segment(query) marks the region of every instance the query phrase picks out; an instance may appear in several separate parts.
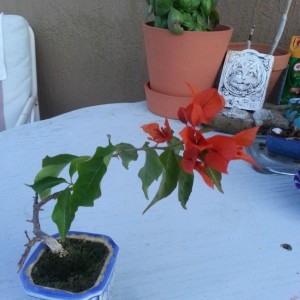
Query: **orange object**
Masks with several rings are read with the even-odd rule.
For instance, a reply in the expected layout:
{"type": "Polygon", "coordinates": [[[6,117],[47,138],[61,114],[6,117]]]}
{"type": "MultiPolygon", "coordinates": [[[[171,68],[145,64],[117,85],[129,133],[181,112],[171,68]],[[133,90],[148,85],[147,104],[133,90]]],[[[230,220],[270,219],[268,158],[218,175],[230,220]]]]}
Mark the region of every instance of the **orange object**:
{"type": "Polygon", "coordinates": [[[290,46],[291,56],[295,58],[300,58],[300,36],[293,36],[291,41],[290,46]]]}
{"type": "Polygon", "coordinates": [[[147,102],[147,106],[150,111],[157,115],[172,119],[178,119],[178,111],[180,107],[185,107],[191,102],[192,96],[176,96],[168,95],[156,92],[152,90],[149,82],[145,82],[144,86],[147,102]]]}
{"type": "Polygon", "coordinates": [[[149,77],[151,89],[157,92],[170,95],[181,96],[189,96],[190,92],[185,83],[188,82],[195,86],[200,90],[204,90],[212,87],[224,58],[233,30],[230,26],[220,26],[218,31],[204,32],[186,31],[180,35],[176,35],[169,32],[169,30],[157,28],[144,24],[143,27],[149,77]]]}
{"type": "Polygon", "coordinates": [[[177,119],[177,111],[179,107],[176,103],[182,102],[188,104],[185,98],[191,99],[191,93],[186,84],[187,81],[196,87],[201,91],[213,87],[216,78],[224,59],[233,30],[230,26],[219,26],[218,30],[210,32],[204,32],[186,31],[180,35],[175,35],[164,29],[156,28],[145,23],[143,26],[145,46],[147,61],[150,85],[146,85],[146,91],[147,101],[149,95],[157,97],[151,100],[148,106],[150,110],[159,115],[177,119]],[[175,96],[174,103],[176,107],[171,109],[172,113],[165,112],[165,108],[172,105],[172,99],[168,104],[156,103],[153,102],[162,94],[162,98],[175,96]],[[164,105],[160,110],[159,106],[160,104],[164,105]]]}

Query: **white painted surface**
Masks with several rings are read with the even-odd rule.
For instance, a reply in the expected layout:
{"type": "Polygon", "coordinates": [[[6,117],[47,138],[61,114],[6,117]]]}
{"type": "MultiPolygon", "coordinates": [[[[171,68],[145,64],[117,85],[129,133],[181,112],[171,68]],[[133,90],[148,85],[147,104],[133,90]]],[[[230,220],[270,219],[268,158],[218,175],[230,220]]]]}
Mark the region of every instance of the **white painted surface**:
{"type": "MultiPolygon", "coordinates": [[[[127,172],[118,160],[113,162],[102,184],[102,198],[96,201],[94,208],[81,208],[72,229],[109,234],[121,248],[113,288],[113,300],[162,299],[182,299],[186,300],[203,299],[248,299],[281,300],[300,299],[300,196],[290,176],[258,174],[246,163],[238,161],[231,164],[228,176],[223,177],[224,194],[208,189],[198,178],[186,210],[182,209],[174,195],[158,203],[143,216],[142,212],[147,204],[142,192],[137,173],[143,162],[142,158],[132,163],[127,172]],[[294,248],[290,252],[281,247],[284,242],[290,244],[294,248]]],[[[62,153],[83,154],[93,154],[96,145],[106,145],[106,134],[111,134],[113,143],[125,141],[138,146],[144,143],[146,136],[139,127],[143,124],[158,121],[163,123],[163,119],[148,112],[145,102],[130,104],[116,104],[96,106],[75,111],[51,119],[0,132],[0,218],[1,222],[0,271],[0,299],[18,300],[27,299],[17,273],[17,264],[26,241],[23,231],[31,231],[31,225],[24,220],[31,218],[33,192],[23,184],[32,182],[44,156],[62,153]]],[[[57,231],[50,219],[50,211],[42,213],[42,227],[51,234],[57,231]]],[[[170,121],[175,131],[182,127],[178,121],[170,121]]]]}

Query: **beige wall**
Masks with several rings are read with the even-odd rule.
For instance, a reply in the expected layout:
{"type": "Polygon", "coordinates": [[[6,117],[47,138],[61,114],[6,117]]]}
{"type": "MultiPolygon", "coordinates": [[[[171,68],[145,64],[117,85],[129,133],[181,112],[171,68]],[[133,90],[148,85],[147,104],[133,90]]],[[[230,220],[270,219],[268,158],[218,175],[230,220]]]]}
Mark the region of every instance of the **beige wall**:
{"type": "MultiPolygon", "coordinates": [[[[141,27],[144,18],[145,0],[0,0],[0,12],[23,15],[29,22],[33,28],[36,35],[39,93],[42,117],[46,118],[82,107],[113,102],[131,102],[145,99],[143,88],[143,83],[147,78],[147,74],[141,27]]],[[[246,40],[253,19],[256,26],[256,30],[253,40],[257,42],[264,42],[271,43],[276,31],[280,12],[283,8],[285,0],[220,0],[218,5],[222,18],[222,23],[231,25],[235,28],[233,40],[246,40]]],[[[284,35],[279,46],[287,47],[291,36],[300,34],[300,5],[298,0],[294,0],[284,35]]]]}

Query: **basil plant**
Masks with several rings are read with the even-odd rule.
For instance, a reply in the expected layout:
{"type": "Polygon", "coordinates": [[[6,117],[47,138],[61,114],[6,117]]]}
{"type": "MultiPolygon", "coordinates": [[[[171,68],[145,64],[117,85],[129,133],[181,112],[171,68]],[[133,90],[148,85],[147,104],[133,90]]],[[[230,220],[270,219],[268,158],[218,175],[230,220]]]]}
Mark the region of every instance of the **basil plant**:
{"type": "Polygon", "coordinates": [[[218,0],[146,0],[148,5],[146,16],[146,20],[149,20],[150,16],[154,16],[154,26],[158,28],[164,28],[175,34],[181,34],[185,31],[211,31],[215,26],[219,24],[219,15],[216,9],[216,7],[218,0]]]}

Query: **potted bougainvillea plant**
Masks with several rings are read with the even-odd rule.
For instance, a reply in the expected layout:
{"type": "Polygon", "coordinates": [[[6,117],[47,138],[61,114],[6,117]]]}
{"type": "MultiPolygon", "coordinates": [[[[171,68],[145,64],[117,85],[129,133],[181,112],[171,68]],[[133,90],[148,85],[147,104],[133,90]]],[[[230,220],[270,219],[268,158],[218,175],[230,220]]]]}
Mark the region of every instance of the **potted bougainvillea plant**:
{"type": "Polygon", "coordinates": [[[140,152],[146,160],[138,174],[145,197],[149,199],[148,190],[154,181],[160,181],[157,192],[149,203],[144,212],[156,203],[165,198],[177,190],[179,203],[185,208],[193,187],[194,179],[194,173],[201,176],[206,184],[211,188],[215,187],[223,193],[221,182],[222,174],[227,174],[230,161],[235,160],[243,160],[251,164],[256,165],[255,161],[244,151],[243,147],[249,147],[255,139],[258,127],[243,131],[233,136],[216,135],[206,138],[200,124],[208,124],[224,106],[224,99],[214,88],[199,92],[193,86],[189,85],[192,95],[192,101],[187,107],[178,109],[178,117],[184,124],[178,136],[175,135],[166,118],[162,126],[156,123],[147,124],[142,126],[142,130],[149,135],[148,140],[140,147],[136,147],[127,143],[112,144],[110,135],[106,147],[98,147],[92,156],[87,155],[79,156],[68,154],[62,154],[52,157],[45,157],[42,162],[42,170],[36,175],[34,183],[29,186],[35,191],[32,220],[34,237],[30,238],[26,232],[28,242],[19,264],[21,271],[21,278],[25,289],[28,294],[39,299],[108,299],[118,248],[111,238],[104,235],[75,232],[69,230],[79,207],[92,207],[95,200],[101,196],[100,184],[113,158],[118,158],[127,170],[130,162],[137,160],[140,152]],[[52,215],[52,220],[57,225],[58,235],[50,236],[42,231],[39,220],[39,216],[42,210],[50,201],[56,201],[52,215]],[[93,269],[88,269],[89,274],[86,279],[83,274],[90,259],[97,260],[91,263],[93,269]],[[32,255],[28,257],[31,248],[36,242],[41,242],[32,255]],[[64,178],[61,173],[67,167],[68,178],[64,178]],[[85,239],[84,246],[80,245],[82,237],[85,239]],[[79,250],[72,249],[79,244],[79,250]],[[55,193],[50,192],[55,187],[55,193]],[[87,278],[89,283],[84,284],[87,278]]]}

